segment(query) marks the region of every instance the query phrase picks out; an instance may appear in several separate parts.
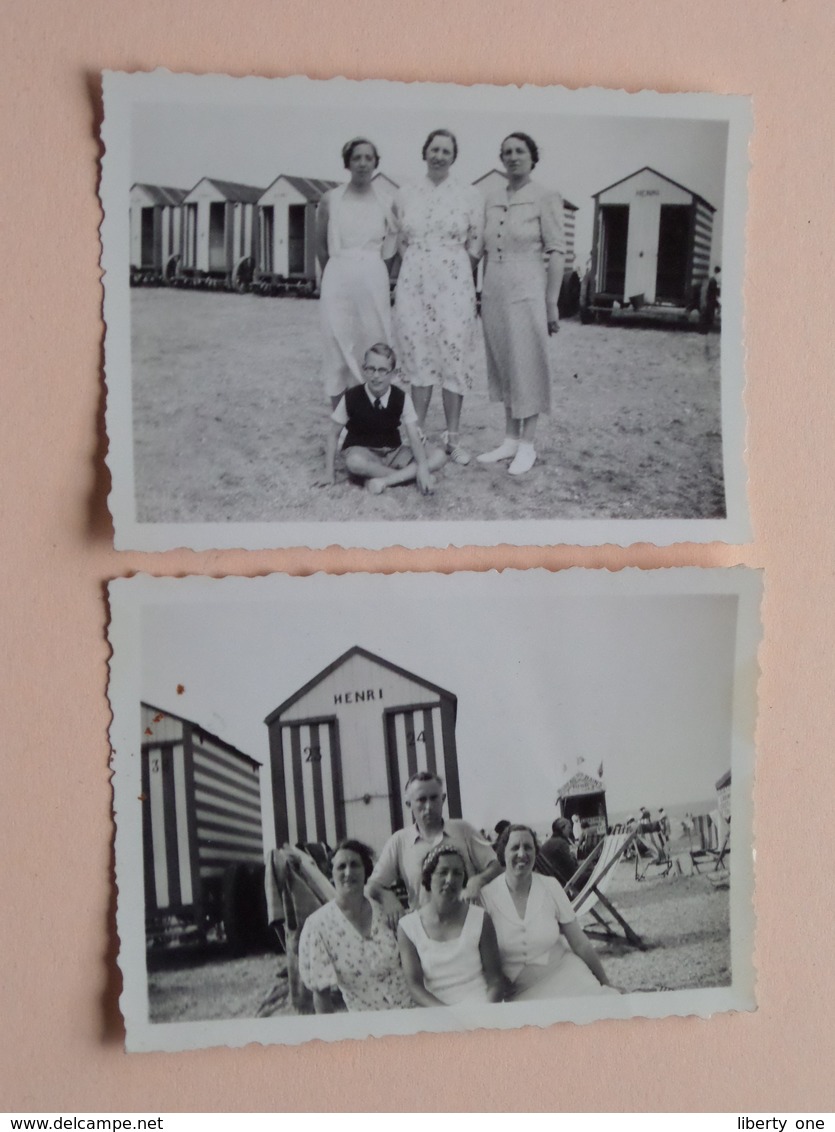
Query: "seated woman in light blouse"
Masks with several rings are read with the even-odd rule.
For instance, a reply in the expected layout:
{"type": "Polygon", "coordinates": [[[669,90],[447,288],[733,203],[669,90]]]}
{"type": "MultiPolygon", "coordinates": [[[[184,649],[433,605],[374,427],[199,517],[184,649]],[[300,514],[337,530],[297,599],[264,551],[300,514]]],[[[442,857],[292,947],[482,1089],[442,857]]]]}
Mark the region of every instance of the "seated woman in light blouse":
{"type": "Polygon", "coordinates": [[[569,900],[556,880],[533,872],[538,843],[530,827],[514,823],[505,830],[496,846],[496,853],[506,872],[482,889],[481,899],[494,924],[506,983],[505,1001],[520,1001],[619,992],[611,986],[600,959],[577,921],[569,900]]]}

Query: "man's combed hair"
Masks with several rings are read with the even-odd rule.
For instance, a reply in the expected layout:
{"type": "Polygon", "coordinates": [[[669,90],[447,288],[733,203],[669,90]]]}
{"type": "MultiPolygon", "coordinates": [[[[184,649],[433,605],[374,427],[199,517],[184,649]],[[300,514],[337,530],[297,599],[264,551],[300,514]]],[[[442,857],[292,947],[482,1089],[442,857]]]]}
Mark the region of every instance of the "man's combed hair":
{"type": "Polygon", "coordinates": [[[437,782],[439,786],[443,787],[443,779],[439,775],[426,770],[421,770],[412,775],[407,781],[404,788],[404,792],[415,782],[437,782]]]}

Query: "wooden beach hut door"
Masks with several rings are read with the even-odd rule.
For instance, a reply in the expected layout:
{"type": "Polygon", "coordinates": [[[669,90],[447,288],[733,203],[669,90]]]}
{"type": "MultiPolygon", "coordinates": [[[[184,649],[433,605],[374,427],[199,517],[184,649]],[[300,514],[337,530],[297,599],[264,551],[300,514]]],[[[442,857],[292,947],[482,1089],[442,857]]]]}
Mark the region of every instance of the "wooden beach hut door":
{"type": "Polygon", "coordinates": [[[141,266],[150,267],[158,265],[161,260],[161,231],[159,211],[153,207],[143,207],[141,211],[141,266]]]}
{"type": "Polygon", "coordinates": [[[391,827],[394,831],[410,823],[410,818],[404,804],[404,791],[406,783],[416,772],[425,770],[444,777],[447,796],[447,809],[450,817],[461,817],[457,772],[449,775],[445,755],[446,748],[441,702],[437,701],[386,710],[384,717],[386,758],[391,814],[391,827]]]}
{"type": "Polygon", "coordinates": [[[226,202],[215,202],[210,202],[209,227],[209,272],[224,272],[227,267],[226,238],[226,202]]]}
{"type": "Polygon", "coordinates": [[[305,232],[306,206],[302,204],[293,204],[288,206],[288,275],[305,275],[305,232]]]}
{"type": "Polygon", "coordinates": [[[627,247],[629,228],[629,205],[603,205],[600,209],[600,224],[601,262],[598,288],[601,292],[623,297],[625,290],[627,247]]]}
{"type": "Polygon", "coordinates": [[[335,716],[281,724],[280,731],[280,758],[274,762],[274,797],[285,800],[283,810],[275,813],[277,845],[322,841],[333,847],[347,835],[346,808],[343,784],[342,758],[338,722],[335,716]]]}
{"type": "Polygon", "coordinates": [[[691,234],[691,205],[661,204],[660,214],[659,239],[656,284],[656,301],[686,305],[688,263],[691,234]]]}

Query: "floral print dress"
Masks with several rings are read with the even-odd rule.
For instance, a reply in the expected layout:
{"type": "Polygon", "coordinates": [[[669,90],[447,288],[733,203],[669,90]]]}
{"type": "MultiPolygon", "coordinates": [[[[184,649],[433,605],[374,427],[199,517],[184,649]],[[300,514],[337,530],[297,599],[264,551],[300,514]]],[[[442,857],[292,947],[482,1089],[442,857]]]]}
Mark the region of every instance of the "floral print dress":
{"type": "Polygon", "coordinates": [[[299,945],[299,965],[302,982],[313,991],[323,992],[334,986],[339,987],[349,1011],[364,1011],[407,1008],[414,1006],[401,966],[395,933],[387,926],[381,905],[371,900],[372,918],[369,936],[365,937],[346,919],[335,901],[330,901],[307,918],[302,930],[299,945]]]}
{"type": "Polygon", "coordinates": [[[480,258],[483,238],[483,200],[478,190],[447,178],[437,185],[427,177],[420,183],[400,189],[394,202],[402,264],[396,287],[395,324],[399,368],[404,379],[417,386],[440,386],[460,395],[472,388],[476,364],[476,304],[470,256],[480,258]]]}

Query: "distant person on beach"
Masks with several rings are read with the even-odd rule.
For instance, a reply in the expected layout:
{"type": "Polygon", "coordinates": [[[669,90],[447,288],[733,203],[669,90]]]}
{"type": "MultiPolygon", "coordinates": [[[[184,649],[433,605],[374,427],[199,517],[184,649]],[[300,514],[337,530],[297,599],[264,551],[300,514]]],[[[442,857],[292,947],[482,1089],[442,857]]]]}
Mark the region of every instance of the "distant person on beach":
{"type": "Polygon", "coordinates": [[[391,888],[399,881],[405,885],[410,909],[415,910],[429,899],[429,888],[423,885],[422,875],[424,862],[430,851],[442,845],[449,845],[461,855],[468,875],[464,890],[465,899],[476,902],[482,887],[502,871],[491,846],[471,824],[461,819],[444,818],[443,809],[445,799],[442,778],[428,771],[421,771],[410,777],[405,789],[406,804],[411,813],[412,823],[392,835],[383,847],[366,889],[369,897],[380,901],[393,922],[404,912],[391,888]]]}
{"type": "Polygon", "coordinates": [[[571,846],[571,823],[567,818],[559,817],[552,822],[552,834],[541,846],[537,855],[535,871],[541,874],[554,877],[561,885],[565,885],[577,870],[577,860],[571,846]]]}
{"type": "Polygon", "coordinates": [[[492,840],[494,844],[499,839],[506,828],[511,824],[509,820],[505,819],[500,819],[496,824],[494,828],[492,840]]]}
{"type": "Polygon", "coordinates": [[[712,327],[714,322],[716,313],[720,306],[721,283],[720,279],[721,267],[717,266],[713,274],[706,282],[701,304],[699,329],[701,333],[706,335],[712,327]]]}
{"type": "Polygon", "coordinates": [[[447,457],[438,447],[426,450],[417,426],[417,417],[408,393],[392,383],[396,364],[396,357],[391,347],[384,343],[376,343],[367,350],[362,365],[364,384],[352,386],[343,394],[331,416],[331,429],[327,437],[324,477],[317,482],[321,487],[335,483],[335,461],[338,442],[343,429],[347,432],[342,446],[348,472],[365,482],[366,489],[373,494],[380,494],[390,486],[415,481],[419,491],[426,496],[434,490],[435,482],[431,473],[442,466],[447,457]],[[403,444],[400,431],[402,425],[409,443],[403,444]]]}
{"type": "Polygon", "coordinates": [[[391,206],[376,189],[373,180],[380,158],[376,145],[366,138],[355,137],[342,147],[343,165],[350,175],[350,181],[325,193],[318,206],[316,216],[316,239],[317,257],[323,271],[320,292],[320,308],[323,342],[323,375],[325,390],[334,409],[346,388],[363,383],[359,360],[363,351],[373,342],[391,340],[391,321],[389,276],[386,263],[396,255],[396,228],[391,206]]]}
{"type": "Polygon", "coordinates": [[[665,811],[664,807],[660,807],[658,811],[658,820],[659,830],[666,840],[669,840],[671,835],[671,823],[669,818],[665,811]]]}

